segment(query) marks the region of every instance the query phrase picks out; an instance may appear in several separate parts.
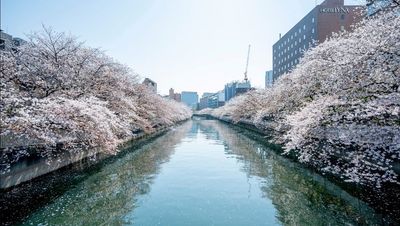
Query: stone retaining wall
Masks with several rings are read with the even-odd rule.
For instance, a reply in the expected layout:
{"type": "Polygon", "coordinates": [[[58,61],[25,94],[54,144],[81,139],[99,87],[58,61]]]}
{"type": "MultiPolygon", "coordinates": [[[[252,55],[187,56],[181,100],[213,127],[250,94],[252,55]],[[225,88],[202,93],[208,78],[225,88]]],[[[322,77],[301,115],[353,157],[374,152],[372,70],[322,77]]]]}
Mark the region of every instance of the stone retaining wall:
{"type": "MultiPolygon", "coordinates": [[[[98,149],[85,150],[81,151],[73,151],[63,150],[56,146],[52,147],[41,144],[29,144],[25,146],[21,146],[7,147],[8,155],[12,155],[22,150],[29,154],[17,159],[11,164],[10,168],[1,167],[0,171],[0,191],[15,186],[59,169],[66,166],[90,159],[95,161],[99,161],[108,157],[113,154],[107,154],[98,149]],[[52,156],[40,156],[40,149],[52,150],[52,156]]],[[[136,134],[136,136],[129,141],[121,145],[120,148],[123,148],[137,142],[155,137],[169,130],[172,127],[161,127],[149,135],[143,132],[136,134]]],[[[0,153],[4,161],[5,152],[6,148],[4,146],[0,148],[0,153]]]]}

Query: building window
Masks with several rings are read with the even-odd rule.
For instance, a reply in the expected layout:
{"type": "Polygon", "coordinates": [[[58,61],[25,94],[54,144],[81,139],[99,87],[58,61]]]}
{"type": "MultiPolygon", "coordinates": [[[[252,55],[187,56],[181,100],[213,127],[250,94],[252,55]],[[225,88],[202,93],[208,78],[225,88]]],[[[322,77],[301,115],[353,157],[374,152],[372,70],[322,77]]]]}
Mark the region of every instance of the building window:
{"type": "Polygon", "coordinates": [[[315,31],[313,27],[312,29],[312,33],[316,32],[315,31]]]}
{"type": "Polygon", "coordinates": [[[315,18],[313,16],[312,21],[313,24],[315,22],[315,18]]]}
{"type": "Polygon", "coordinates": [[[297,35],[297,31],[295,31],[295,38],[297,35]]]}
{"type": "Polygon", "coordinates": [[[301,32],[301,28],[299,28],[299,35],[301,32]]]}
{"type": "Polygon", "coordinates": [[[344,31],[345,29],[343,25],[341,25],[341,31],[344,31]]]}
{"type": "Polygon", "coordinates": [[[299,43],[301,43],[301,36],[299,39],[299,43]]]}
{"type": "Polygon", "coordinates": [[[303,30],[307,29],[306,28],[306,25],[303,25],[303,30]]]}
{"type": "Polygon", "coordinates": [[[343,20],[345,19],[345,15],[343,14],[341,14],[340,19],[343,20]]]}
{"type": "Polygon", "coordinates": [[[306,39],[306,35],[304,35],[303,37],[304,41],[306,39]]]}
{"type": "Polygon", "coordinates": [[[297,50],[295,50],[295,54],[297,54],[297,50]]]}

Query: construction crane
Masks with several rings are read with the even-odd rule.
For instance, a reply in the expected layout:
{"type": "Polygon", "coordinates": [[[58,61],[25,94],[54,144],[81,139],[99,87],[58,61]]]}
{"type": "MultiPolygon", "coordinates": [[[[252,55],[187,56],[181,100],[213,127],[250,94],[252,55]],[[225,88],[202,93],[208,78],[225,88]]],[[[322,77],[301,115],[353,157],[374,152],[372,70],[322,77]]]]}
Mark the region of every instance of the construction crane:
{"type": "Polygon", "coordinates": [[[247,72],[248,68],[249,60],[250,49],[251,45],[249,43],[248,50],[247,59],[246,66],[244,74],[244,81],[247,82],[248,82],[247,72]]]}

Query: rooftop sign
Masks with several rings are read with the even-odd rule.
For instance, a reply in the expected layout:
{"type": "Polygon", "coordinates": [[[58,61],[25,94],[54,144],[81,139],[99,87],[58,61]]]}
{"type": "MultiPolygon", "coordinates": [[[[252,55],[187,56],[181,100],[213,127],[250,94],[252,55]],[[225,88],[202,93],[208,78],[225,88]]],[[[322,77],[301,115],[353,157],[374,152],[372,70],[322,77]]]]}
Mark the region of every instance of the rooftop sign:
{"type": "Polygon", "coordinates": [[[349,13],[349,8],[341,7],[334,7],[332,8],[322,8],[320,9],[320,13],[349,13]]]}

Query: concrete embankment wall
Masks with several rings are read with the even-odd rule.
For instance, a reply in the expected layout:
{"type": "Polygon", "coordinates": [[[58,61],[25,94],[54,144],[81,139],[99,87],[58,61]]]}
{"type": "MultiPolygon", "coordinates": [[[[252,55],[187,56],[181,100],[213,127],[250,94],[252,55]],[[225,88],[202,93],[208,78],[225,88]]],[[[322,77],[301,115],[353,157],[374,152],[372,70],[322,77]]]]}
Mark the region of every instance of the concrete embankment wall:
{"type": "MultiPolygon", "coordinates": [[[[9,156],[17,156],[20,151],[28,153],[19,158],[15,158],[9,169],[2,167],[0,174],[0,191],[20,184],[57,170],[64,167],[92,159],[95,161],[100,161],[113,155],[104,153],[99,149],[95,149],[79,151],[57,150],[59,147],[52,147],[41,144],[30,144],[25,146],[17,145],[19,146],[9,147],[1,146],[0,151],[3,157],[5,156],[5,151],[7,150],[9,156]],[[49,150],[50,148],[52,155],[50,156],[41,156],[40,150],[49,150]]],[[[122,149],[127,146],[161,135],[167,131],[172,127],[161,127],[151,133],[139,133],[129,141],[119,146],[122,149]]]]}

